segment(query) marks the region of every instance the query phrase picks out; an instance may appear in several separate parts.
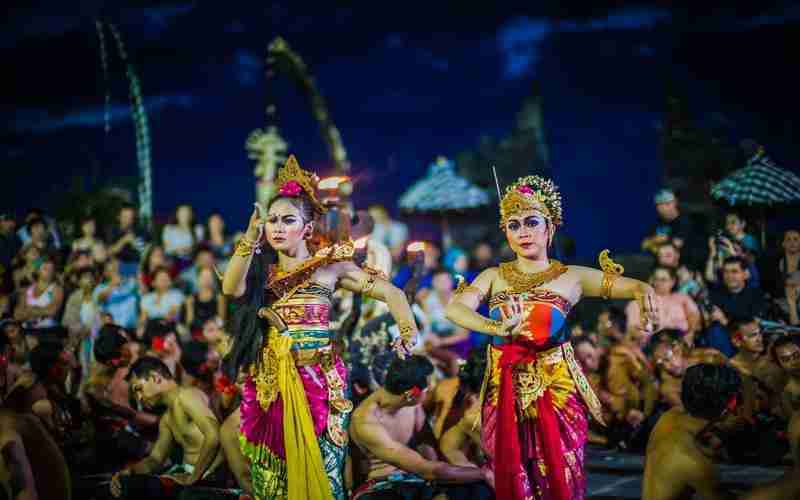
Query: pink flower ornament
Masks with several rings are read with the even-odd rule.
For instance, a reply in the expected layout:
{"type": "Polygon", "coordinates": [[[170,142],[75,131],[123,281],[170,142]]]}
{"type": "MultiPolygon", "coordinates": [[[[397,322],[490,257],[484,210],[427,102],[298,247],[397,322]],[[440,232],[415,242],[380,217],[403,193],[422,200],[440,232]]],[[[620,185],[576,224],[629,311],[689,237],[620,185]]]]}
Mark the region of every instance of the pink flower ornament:
{"type": "Polygon", "coordinates": [[[281,186],[279,190],[279,194],[283,196],[294,197],[299,196],[302,191],[302,188],[298,182],[292,180],[285,183],[281,186]]]}
{"type": "Polygon", "coordinates": [[[518,192],[528,195],[533,195],[534,193],[533,189],[530,186],[524,185],[517,187],[518,192]]]}

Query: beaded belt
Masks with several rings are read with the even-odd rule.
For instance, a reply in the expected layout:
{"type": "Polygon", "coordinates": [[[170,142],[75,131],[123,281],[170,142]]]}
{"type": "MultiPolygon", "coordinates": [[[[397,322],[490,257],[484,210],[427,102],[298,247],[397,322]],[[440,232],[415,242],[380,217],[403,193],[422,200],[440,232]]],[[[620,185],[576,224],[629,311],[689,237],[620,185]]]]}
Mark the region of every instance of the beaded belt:
{"type": "Polygon", "coordinates": [[[295,363],[299,367],[320,364],[325,356],[332,356],[331,346],[325,346],[325,347],[313,349],[297,349],[290,351],[295,363]]]}

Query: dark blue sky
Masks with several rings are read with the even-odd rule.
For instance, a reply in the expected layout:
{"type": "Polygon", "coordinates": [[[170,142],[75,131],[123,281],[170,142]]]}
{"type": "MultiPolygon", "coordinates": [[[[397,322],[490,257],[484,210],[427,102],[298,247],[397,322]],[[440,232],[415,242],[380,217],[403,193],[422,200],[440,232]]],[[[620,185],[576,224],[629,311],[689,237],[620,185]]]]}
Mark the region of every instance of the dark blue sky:
{"type": "Polygon", "coordinates": [[[275,35],[283,35],[312,68],[352,160],[359,202],[387,200],[391,205],[437,154],[451,155],[476,145],[481,135],[501,137],[511,129],[515,115],[534,80],[540,81],[554,177],[565,193],[566,231],[577,238],[580,255],[591,255],[601,248],[634,249],[652,218],[651,194],[660,183],[659,136],[667,81],[685,92],[691,109],[704,124],[726,127],[732,141],[751,136],[764,143],[778,162],[791,168],[800,156],[792,122],[800,110],[795,94],[800,85],[788,47],[799,42],[800,8],[785,2],[759,2],[757,6],[732,8],[676,7],[669,2],[573,2],[542,1],[529,10],[496,7],[420,6],[303,9],[275,4],[268,8],[242,2],[186,3],[119,2],[113,9],[99,2],[54,2],[45,8],[12,8],[0,37],[0,50],[10,74],[10,91],[1,95],[3,170],[11,172],[12,182],[0,185],[2,207],[48,206],[73,175],[136,176],[134,133],[130,120],[124,69],[114,54],[110,62],[112,131],[103,133],[104,86],[93,19],[100,16],[117,23],[139,73],[150,119],[156,213],[167,213],[177,202],[190,201],[202,215],[219,208],[234,228],[245,222],[253,192],[252,165],[243,146],[249,132],[263,125],[267,93],[276,103],[281,131],[304,166],[324,171],[330,162],[307,103],[285,78],[265,83],[263,57],[266,46],[275,35]]]}

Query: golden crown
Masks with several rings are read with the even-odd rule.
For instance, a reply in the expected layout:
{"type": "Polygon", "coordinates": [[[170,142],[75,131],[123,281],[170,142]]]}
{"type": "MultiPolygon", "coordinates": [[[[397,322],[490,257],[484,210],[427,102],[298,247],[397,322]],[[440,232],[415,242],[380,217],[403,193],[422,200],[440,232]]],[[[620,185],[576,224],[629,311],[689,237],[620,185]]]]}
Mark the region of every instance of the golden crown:
{"type": "Polygon", "coordinates": [[[290,155],[282,168],[280,168],[276,178],[276,184],[278,187],[278,196],[297,197],[302,189],[306,194],[317,212],[321,214],[325,213],[326,209],[318,199],[316,192],[319,179],[317,175],[301,168],[294,155],[290,155]]]}
{"type": "Polygon", "coordinates": [[[561,197],[557,187],[551,180],[536,175],[519,178],[515,183],[506,187],[506,192],[500,203],[501,227],[505,226],[510,216],[531,210],[536,211],[551,221],[554,226],[559,226],[563,223],[561,197]]]}

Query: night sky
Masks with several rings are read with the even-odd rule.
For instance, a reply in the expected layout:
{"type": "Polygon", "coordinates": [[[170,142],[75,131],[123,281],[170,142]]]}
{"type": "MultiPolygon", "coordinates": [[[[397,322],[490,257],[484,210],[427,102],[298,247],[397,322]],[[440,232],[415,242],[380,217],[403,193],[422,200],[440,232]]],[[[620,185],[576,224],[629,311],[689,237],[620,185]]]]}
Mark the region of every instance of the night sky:
{"type": "Polygon", "coordinates": [[[265,79],[263,58],[268,41],[281,34],[311,67],[351,158],[359,204],[383,200],[393,209],[397,198],[438,154],[453,157],[460,151],[476,146],[482,134],[499,138],[511,130],[515,115],[535,80],[540,82],[553,174],[565,197],[566,231],[577,239],[579,255],[592,255],[604,247],[632,251],[655,216],[650,199],[662,180],[659,141],[667,84],[680,90],[700,124],[726,129],[732,143],[748,136],[760,141],[779,164],[796,171],[800,158],[793,121],[800,110],[796,94],[800,82],[789,47],[800,43],[800,7],[786,2],[748,2],[751,6],[713,8],[708,1],[677,8],[674,2],[564,2],[544,0],[527,9],[502,8],[483,2],[468,8],[456,2],[445,5],[401,3],[396,9],[377,2],[358,8],[335,8],[330,1],[317,7],[255,2],[119,2],[112,8],[102,2],[52,2],[50,7],[9,7],[0,36],[7,91],[1,94],[3,171],[12,181],[0,183],[0,206],[21,212],[32,206],[48,207],[75,175],[136,176],[135,144],[123,66],[112,49],[108,87],[104,82],[94,21],[97,17],[117,24],[141,79],[151,127],[155,213],[165,216],[178,202],[191,202],[201,216],[220,209],[233,229],[245,224],[253,195],[253,164],[243,147],[248,133],[264,124],[267,98],[276,103],[279,128],[303,166],[325,172],[331,163],[308,104],[287,78],[265,79]],[[103,132],[105,89],[111,92],[111,132],[103,132]]]}

